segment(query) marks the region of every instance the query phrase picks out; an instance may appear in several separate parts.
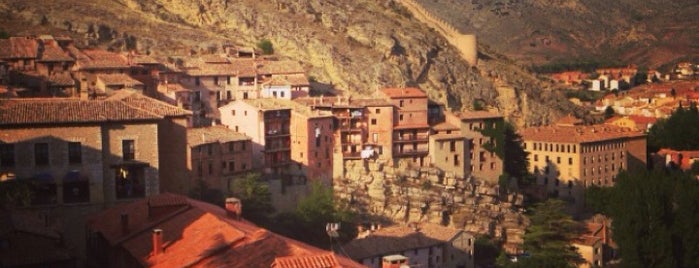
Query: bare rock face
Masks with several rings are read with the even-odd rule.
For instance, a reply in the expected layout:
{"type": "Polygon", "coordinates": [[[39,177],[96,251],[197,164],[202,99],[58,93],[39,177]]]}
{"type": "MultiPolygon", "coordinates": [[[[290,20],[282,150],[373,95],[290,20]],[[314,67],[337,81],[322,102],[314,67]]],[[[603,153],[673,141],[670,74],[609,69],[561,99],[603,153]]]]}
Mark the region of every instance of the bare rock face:
{"type": "MultiPolygon", "coordinates": [[[[97,44],[119,50],[136,49],[164,59],[172,55],[209,53],[216,50],[224,42],[252,46],[262,39],[270,39],[278,57],[297,60],[305,66],[313,80],[347,94],[367,96],[384,87],[417,86],[427,91],[430,98],[456,109],[470,107],[476,98],[498,109],[518,125],[533,124],[552,121],[559,116],[573,112],[577,114],[582,113],[559,93],[545,90],[548,86],[499,55],[480,60],[479,66],[470,66],[460,58],[458,52],[437,33],[415,19],[399,4],[391,0],[381,1],[359,0],[276,0],[270,1],[234,0],[141,0],[93,1],[57,0],[48,2],[33,0],[7,0],[0,7],[0,21],[26,21],[25,25],[49,24],[42,30],[59,29],[70,32],[74,37],[88,39],[90,44],[97,44]]],[[[11,33],[31,33],[32,29],[10,29],[11,33]]]]}

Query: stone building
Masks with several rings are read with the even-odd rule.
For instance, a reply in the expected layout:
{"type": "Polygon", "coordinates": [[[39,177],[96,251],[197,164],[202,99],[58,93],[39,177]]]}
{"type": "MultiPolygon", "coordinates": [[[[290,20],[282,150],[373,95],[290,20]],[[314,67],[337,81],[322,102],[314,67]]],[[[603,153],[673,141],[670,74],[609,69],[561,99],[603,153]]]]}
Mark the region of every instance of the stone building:
{"type": "Polygon", "coordinates": [[[578,203],[582,200],[582,188],[593,185],[610,186],[614,184],[616,175],[622,170],[636,170],[646,168],[646,135],[642,132],[610,125],[582,125],[575,123],[561,122],[555,125],[528,128],[521,131],[524,149],[529,153],[529,165],[530,171],[537,176],[537,183],[543,186],[553,195],[569,199],[578,203]]]}
{"type": "Polygon", "coordinates": [[[360,237],[349,242],[344,247],[349,257],[368,267],[377,268],[382,267],[382,257],[391,255],[399,254],[408,258],[410,267],[457,267],[474,268],[474,236],[462,230],[442,226],[437,224],[421,223],[413,223],[408,226],[403,225],[380,228],[366,231],[366,235],[360,233],[360,237]]]}
{"type": "Polygon", "coordinates": [[[446,122],[461,128],[461,132],[471,140],[469,157],[470,161],[470,173],[477,178],[485,180],[491,183],[497,183],[499,176],[503,174],[504,162],[504,144],[498,144],[498,140],[502,140],[498,136],[505,133],[498,133],[497,129],[498,125],[504,123],[504,119],[501,115],[485,111],[460,111],[462,112],[446,113],[446,122]],[[486,135],[488,131],[492,131],[490,135],[486,135]]]}
{"type": "Polygon", "coordinates": [[[400,162],[400,160],[404,160],[416,166],[429,166],[429,129],[427,109],[428,109],[428,101],[427,96],[424,91],[416,88],[386,88],[381,90],[385,98],[394,105],[392,154],[395,162],[400,162]]]}
{"type": "Polygon", "coordinates": [[[290,128],[291,138],[291,158],[297,166],[299,173],[303,175],[309,182],[317,181],[328,187],[332,185],[332,171],[335,141],[334,136],[334,117],[330,113],[317,110],[313,112],[310,108],[295,102],[290,102],[293,109],[290,128]]]}
{"type": "MultiPolygon", "coordinates": [[[[460,127],[455,126],[447,122],[443,122],[434,125],[430,128],[432,132],[429,138],[429,154],[431,158],[431,163],[436,167],[444,171],[453,174],[448,178],[465,178],[471,174],[470,165],[471,161],[470,157],[472,139],[467,138],[461,131],[460,127]]],[[[449,186],[455,182],[445,182],[449,186]]]]}
{"type": "Polygon", "coordinates": [[[251,138],[241,133],[233,131],[222,125],[208,127],[187,129],[187,153],[189,176],[189,182],[190,190],[195,184],[195,179],[202,179],[210,188],[219,190],[225,193],[231,189],[233,178],[237,175],[242,173],[249,172],[252,168],[252,145],[251,138]]]}

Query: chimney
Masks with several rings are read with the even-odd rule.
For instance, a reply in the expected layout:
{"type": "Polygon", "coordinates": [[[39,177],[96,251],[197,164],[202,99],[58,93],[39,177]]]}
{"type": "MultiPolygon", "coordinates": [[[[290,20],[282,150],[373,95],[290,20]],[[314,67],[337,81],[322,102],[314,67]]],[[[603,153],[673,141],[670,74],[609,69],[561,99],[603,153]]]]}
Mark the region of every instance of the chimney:
{"type": "Polygon", "coordinates": [[[129,220],[128,213],[124,212],[121,213],[121,217],[120,219],[122,232],[123,234],[127,234],[129,231],[129,220]]]}
{"type": "Polygon", "coordinates": [[[225,209],[228,216],[229,217],[237,220],[241,218],[242,214],[242,203],[239,199],[231,197],[230,198],[226,198],[225,205],[225,209]]]}
{"type": "Polygon", "coordinates": [[[162,229],[153,229],[152,234],[152,244],[153,248],[152,255],[155,256],[160,255],[163,251],[163,233],[162,229]]]}

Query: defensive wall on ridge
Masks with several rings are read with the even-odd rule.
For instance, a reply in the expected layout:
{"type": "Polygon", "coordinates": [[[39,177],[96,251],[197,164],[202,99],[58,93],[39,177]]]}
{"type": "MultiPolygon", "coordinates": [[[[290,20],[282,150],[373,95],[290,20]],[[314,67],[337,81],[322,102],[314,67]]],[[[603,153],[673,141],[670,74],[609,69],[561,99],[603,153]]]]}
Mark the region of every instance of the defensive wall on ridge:
{"type": "Polygon", "coordinates": [[[475,34],[463,34],[450,24],[444,20],[434,15],[424,8],[424,7],[414,0],[397,0],[418,19],[425,24],[439,32],[449,43],[460,51],[463,59],[467,61],[471,66],[475,66],[477,63],[477,40],[475,34]]]}

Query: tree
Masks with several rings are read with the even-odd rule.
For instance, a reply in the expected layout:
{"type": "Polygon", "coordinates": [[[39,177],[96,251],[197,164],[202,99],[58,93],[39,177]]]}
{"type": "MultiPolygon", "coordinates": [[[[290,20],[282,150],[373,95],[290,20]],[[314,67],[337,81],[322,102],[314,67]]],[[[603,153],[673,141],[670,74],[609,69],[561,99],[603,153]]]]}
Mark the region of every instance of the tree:
{"type": "Polygon", "coordinates": [[[565,202],[557,199],[551,199],[537,204],[531,209],[530,217],[531,223],[524,236],[524,249],[530,256],[519,258],[518,262],[512,263],[501,258],[498,262],[506,267],[540,267],[544,268],[575,267],[584,261],[575,248],[569,243],[572,239],[577,238],[584,228],[580,223],[575,221],[568,215],[564,212],[565,206],[565,202]]]}
{"type": "Polygon", "coordinates": [[[611,106],[607,106],[607,108],[605,110],[605,119],[608,119],[614,116],[616,113],[613,107],[611,106]]]}
{"type": "Polygon", "coordinates": [[[654,152],[662,148],[668,148],[676,150],[699,150],[699,124],[699,111],[695,103],[691,103],[689,108],[685,108],[681,106],[676,109],[668,119],[659,119],[650,130],[648,134],[648,143],[649,151],[654,152]]]}
{"type": "Polygon", "coordinates": [[[192,198],[213,204],[220,206],[224,206],[224,198],[223,193],[219,190],[210,188],[207,182],[201,179],[197,179],[194,187],[190,191],[188,195],[192,198]]]}
{"type": "Polygon", "coordinates": [[[335,202],[331,188],[327,188],[318,182],[311,185],[311,192],[303,199],[298,203],[297,208],[293,213],[282,213],[275,218],[276,226],[272,226],[272,230],[282,234],[308,243],[320,247],[327,248],[329,239],[325,227],[327,223],[340,223],[339,238],[342,241],[348,241],[352,239],[356,236],[356,230],[353,225],[354,215],[346,204],[335,202]]]}
{"type": "Polygon", "coordinates": [[[272,42],[268,39],[262,39],[257,43],[257,47],[263,51],[263,53],[269,55],[274,54],[274,50],[272,42]]]}
{"type": "Polygon", "coordinates": [[[483,100],[478,99],[474,99],[472,103],[472,109],[475,111],[481,111],[485,109],[484,107],[483,100]]]}
{"type": "Polygon", "coordinates": [[[261,175],[258,173],[247,173],[247,174],[234,178],[233,189],[230,190],[234,196],[240,199],[243,205],[243,217],[258,224],[266,227],[271,223],[270,220],[271,214],[275,211],[271,201],[271,195],[268,184],[261,179],[261,175]]]}

